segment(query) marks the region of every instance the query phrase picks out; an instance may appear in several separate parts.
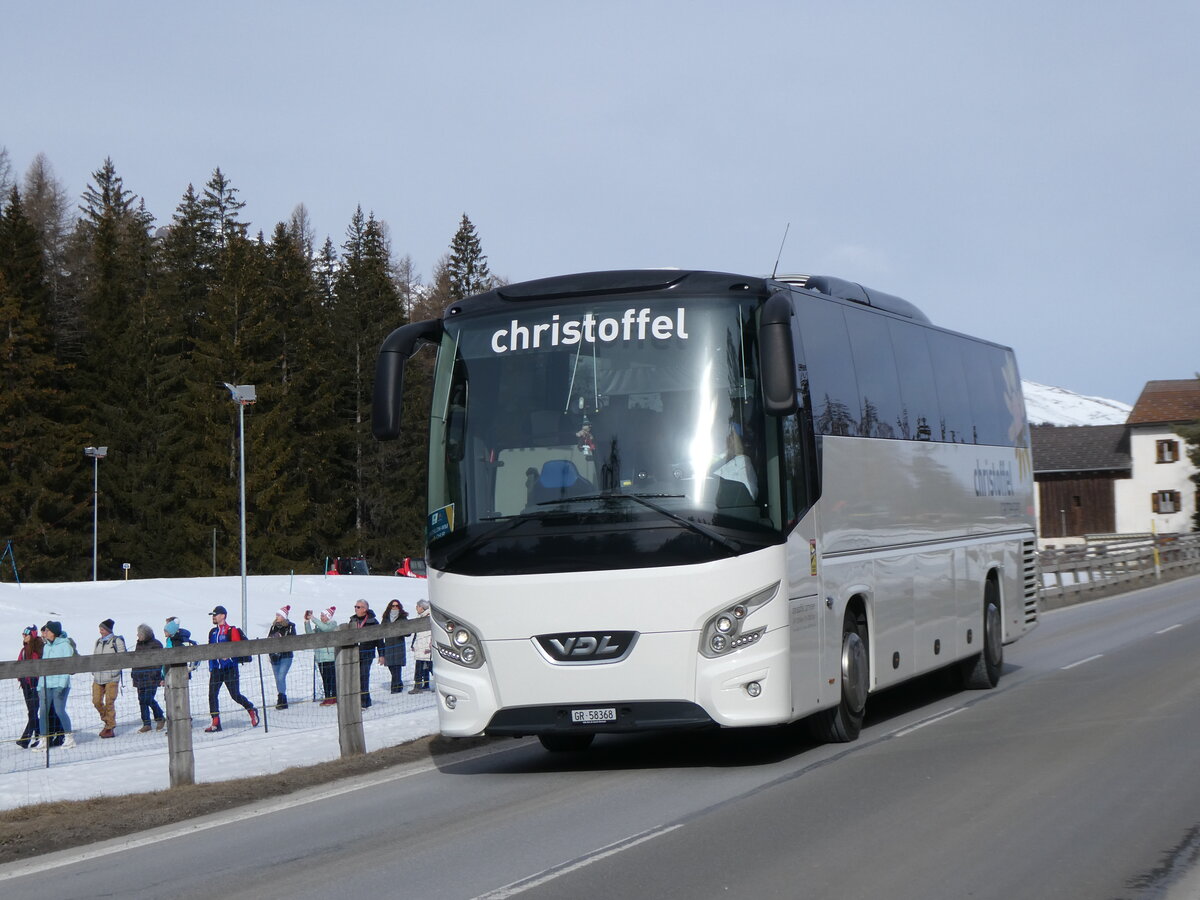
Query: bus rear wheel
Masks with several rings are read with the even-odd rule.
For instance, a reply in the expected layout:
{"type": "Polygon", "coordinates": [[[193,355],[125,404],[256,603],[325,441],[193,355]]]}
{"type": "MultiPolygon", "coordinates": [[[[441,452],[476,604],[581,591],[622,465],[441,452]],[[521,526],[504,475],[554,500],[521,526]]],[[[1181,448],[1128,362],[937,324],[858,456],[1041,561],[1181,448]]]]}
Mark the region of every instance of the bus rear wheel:
{"type": "Polygon", "coordinates": [[[550,733],[537,735],[545,750],[552,752],[582,752],[590,747],[595,735],[591,733],[550,733]]]}
{"type": "Polygon", "coordinates": [[[985,584],[983,627],[983,649],[978,655],[963,662],[963,677],[966,687],[973,689],[990,689],[998,684],[1003,664],[1003,645],[1000,601],[998,583],[990,578],[985,584]]]}
{"type": "Polygon", "coordinates": [[[814,737],[824,742],[849,742],[857,739],[861,730],[869,688],[869,672],[868,633],[865,615],[855,608],[848,608],[844,617],[841,652],[841,698],[838,706],[816,713],[810,720],[814,737]]]}

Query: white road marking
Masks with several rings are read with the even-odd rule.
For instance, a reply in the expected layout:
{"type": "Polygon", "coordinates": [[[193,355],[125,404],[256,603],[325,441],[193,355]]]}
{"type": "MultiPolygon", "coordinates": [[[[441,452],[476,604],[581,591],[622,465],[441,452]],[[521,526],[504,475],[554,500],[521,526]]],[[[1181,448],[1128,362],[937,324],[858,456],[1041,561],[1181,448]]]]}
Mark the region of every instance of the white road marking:
{"type": "Polygon", "coordinates": [[[961,712],[965,711],[966,707],[961,707],[926,719],[906,728],[893,733],[892,737],[903,737],[929,725],[935,724],[961,712]]]}
{"type": "Polygon", "coordinates": [[[610,844],[572,862],[547,869],[528,877],[481,895],[474,900],[504,900],[578,870],[603,859],[682,827],[681,823],[647,831],[610,844]]]}
{"type": "Polygon", "coordinates": [[[1179,628],[1184,626],[1181,624],[1176,624],[1155,632],[1156,635],[1161,635],[1179,628]]]}
{"type": "Polygon", "coordinates": [[[1061,667],[1061,670],[1065,671],[1098,659],[1102,658],[1104,654],[1097,654],[1061,667]]]}

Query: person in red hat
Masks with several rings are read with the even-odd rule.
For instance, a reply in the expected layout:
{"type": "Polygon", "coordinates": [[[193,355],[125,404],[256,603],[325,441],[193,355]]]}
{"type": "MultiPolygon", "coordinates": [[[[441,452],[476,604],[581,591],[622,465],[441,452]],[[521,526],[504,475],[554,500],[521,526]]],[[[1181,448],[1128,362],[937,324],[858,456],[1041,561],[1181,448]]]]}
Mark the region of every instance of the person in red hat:
{"type": "MultiPolygon", "coordinates": [[[[270,653],[269,657],[277,689],[277,700],[276,709],[283,710],[288,708],[286,678],[293,661],[293,651],[285,651],[278,653],[270,653]]],[[[285,605],[277,611],[268,633],[269,638],[296,636],[296,625],[289,619],[290,605],[285,605]]]]}

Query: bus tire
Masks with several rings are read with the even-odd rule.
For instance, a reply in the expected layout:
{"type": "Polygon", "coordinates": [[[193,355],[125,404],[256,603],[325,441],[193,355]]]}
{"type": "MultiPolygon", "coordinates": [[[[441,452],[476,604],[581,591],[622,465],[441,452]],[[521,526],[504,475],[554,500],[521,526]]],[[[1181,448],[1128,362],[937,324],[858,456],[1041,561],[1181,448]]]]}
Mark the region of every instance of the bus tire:
{"type": "Polygon", "coordinates": [[[539,740],[546,751],[553,752],[581,752],[589,748],[595,737],[594,733],[549,733],[538,735],[539,740]]]}
{"type": "Polygon", "coordinates": [[[824,742],[849,742],[857,739],[861,730],[869,687],[869,637],[865,615],[855,607],[847,608],[843,624],[841,652],[841,699],[837,706],[816,713],[810,720],[814,737],[824,742]]]}
{"type": "Polygon", "coordinates": [[[985,585],[983,627],[983,650],[975,657],[965,660],[963,664],[963,678],[967,688],[981,690],[994,688],[998,683],[1003,665],[1003,648],[1002,625],[999,590],[997,582],[993,579],[989,578],[985,585]]]}

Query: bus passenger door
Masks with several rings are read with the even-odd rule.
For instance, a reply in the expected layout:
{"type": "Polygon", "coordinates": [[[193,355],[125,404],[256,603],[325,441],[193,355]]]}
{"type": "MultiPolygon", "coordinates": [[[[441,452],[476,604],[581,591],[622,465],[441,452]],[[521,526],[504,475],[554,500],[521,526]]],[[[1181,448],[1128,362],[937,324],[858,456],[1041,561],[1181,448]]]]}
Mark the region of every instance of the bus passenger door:
{"type": "Polygon", "coordinates": [[[793,717],[804,715],[816,709],[820,701],[821,679],[821,633],[823,613],[817,573],[817,548],[813,531],[802,523],[788,539],[788,605],[790,640],[790,681],[793,717]]]}

